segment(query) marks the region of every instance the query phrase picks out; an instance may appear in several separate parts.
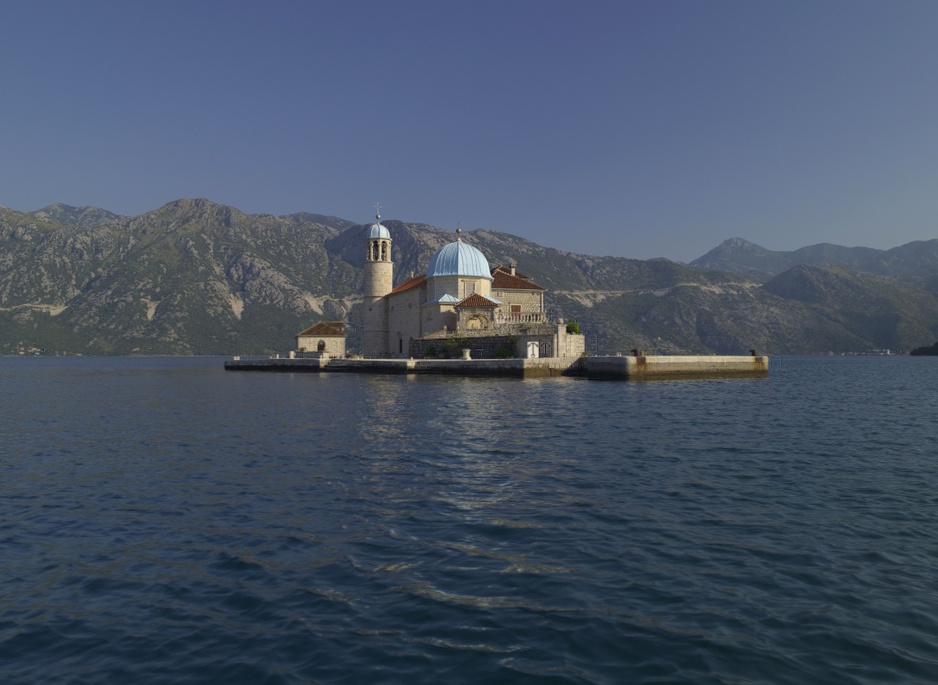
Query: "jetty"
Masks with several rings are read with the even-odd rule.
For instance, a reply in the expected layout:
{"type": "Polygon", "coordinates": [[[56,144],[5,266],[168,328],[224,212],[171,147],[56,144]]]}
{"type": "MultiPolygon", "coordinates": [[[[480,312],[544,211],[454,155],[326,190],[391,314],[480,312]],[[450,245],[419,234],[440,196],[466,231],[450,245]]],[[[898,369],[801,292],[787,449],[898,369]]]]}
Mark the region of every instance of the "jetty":
{"type": "Polygon", "coordinates": [[[701,355],[695,356],[634,354],[630,356],[597,356],[493,359],[387,359],[337,358],[324,355],[309,357],[235,357],[224,362],[224,369],[232,371],[253,371],[307,373],[370,373],[398,375],[443,375],[530,378],[564,376],[606,380],[666,380],[720,378],[765,378],[769,372],[769,356],[755,354],[734,356],[701,355]]]}

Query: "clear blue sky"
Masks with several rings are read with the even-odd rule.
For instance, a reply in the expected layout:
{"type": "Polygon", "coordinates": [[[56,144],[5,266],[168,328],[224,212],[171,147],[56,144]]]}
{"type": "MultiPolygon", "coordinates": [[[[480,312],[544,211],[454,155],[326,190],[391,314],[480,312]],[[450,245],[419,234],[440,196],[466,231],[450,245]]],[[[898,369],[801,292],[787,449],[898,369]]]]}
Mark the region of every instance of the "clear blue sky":
{"type": "Polygon", "coordinates": [[[118,0],[0,1],[0,205],[28,212],[54,202],[96,206],[137,215],[179,198],[200,196],[253,213],[319,212],[366,223],[380,201],[383,217],[469,230],[482,227],[520,235],[539,243],[583,253],[689,261],[734,235],[780,251],[820,242],[883,248],[938,236],[938,0],[677,1],[430,0],[360,1],[118,0]]]}

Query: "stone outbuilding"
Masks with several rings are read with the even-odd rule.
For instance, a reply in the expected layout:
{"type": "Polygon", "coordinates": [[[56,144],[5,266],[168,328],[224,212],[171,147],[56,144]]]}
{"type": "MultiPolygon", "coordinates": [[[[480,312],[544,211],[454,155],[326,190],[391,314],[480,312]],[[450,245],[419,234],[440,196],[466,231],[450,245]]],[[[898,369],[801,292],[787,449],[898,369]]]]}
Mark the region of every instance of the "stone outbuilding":
{"type": "Polygon", "coordinates": [[[340,321],[322,321],[296,334],[296,349],[298,355],[309,354],[325,354],[331,357],[344,357],[346,353],[346,344],[345,323],[340,321]]]}

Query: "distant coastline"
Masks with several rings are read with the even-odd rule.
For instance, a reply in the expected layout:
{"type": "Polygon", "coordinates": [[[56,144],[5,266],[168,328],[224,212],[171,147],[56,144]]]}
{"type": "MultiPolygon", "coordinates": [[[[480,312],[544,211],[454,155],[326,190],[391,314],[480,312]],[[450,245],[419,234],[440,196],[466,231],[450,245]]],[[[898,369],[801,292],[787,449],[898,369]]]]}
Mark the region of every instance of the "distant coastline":
{"type": "Polygon", "coordinates": [[[925,346],[917,348],[911,350],[910,355],[915,356],[938,356],[938,340],[934,345],[930,346],[925,346]]]}

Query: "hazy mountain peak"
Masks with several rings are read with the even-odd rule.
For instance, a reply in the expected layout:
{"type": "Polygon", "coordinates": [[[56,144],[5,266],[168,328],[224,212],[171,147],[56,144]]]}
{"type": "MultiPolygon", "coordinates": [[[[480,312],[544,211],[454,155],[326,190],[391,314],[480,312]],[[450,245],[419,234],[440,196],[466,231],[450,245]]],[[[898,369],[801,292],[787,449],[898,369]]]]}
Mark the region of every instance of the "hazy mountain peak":
{"type": "Polygon", "coordinates": [[[221,226],[231,226],[233,222],[242,221],[247,216],[237,209],[227,205],[215,203],[204,198],[183,198],[169,202],[155,212],[139,216],[137,220],[146,220],[154,216],[161,217],[165,220],[167,216],[172,218],[172,224],[177,226],[197,222],[209,224],[217,223],[221,226]]]}
{"type": "Polygon", "coordinates": [[[169,202],[162,206],[158,211],[166,210],[187,212],[192,211],[203,211],[221,207],[228,207],[225,205],[219,204],[205,198],[181,198],[169,202]]]}
{"type": "Polygon", "coordinates": [[[61,203],[54,203],[32,213],[35,216],[48,218],[63,224],[85,228],[98,226],[118,220],[123,217],[112,212],[97,207],[87,206],[76,207],[61,203]]]}
{"type": "Polygon", "coordinates": [[[752,242],[740,237],[733,237],[728,239],[727,239],[722,243],[720,247],[737,249],[744,248],[757,248],[761,250],[765,249],[752,242]]]}
{"type": "Polygon", "coordinates": [[[775,274],[783,271],[790,266],[784,254],[771,251],[756,244],[739,237],[734,237],[726,240],[718,246],[699,258],[690,262],[690,266],[745,274],[766,276],[775,274]]]}
{"type": "Polygon", "coordinates": [[[278,218],[297,224],[315,223],[334,228],[344,231],[357,225],[355,222],[335,216],[306,212],[299,212],[286,215],[280,215],[278,218]]]}
{"type": "Polygon", "coordinates": [[[919,248],[909,248],[905,246],[887,251],[864,247],[847,247],[826,242],[799,248],[793,251],[772,251],[740,238],[731,238],[701,257],[691,262],[692,266],[747,274],[767,279],[798,265],[809,265],[843,267],[886,276],[921,278],[927,276],[925,272],[929,253],[936,254],[935,246],[924,244],[919,248]],[[920,257],[916,263],[915,256],[920,257]]]}

